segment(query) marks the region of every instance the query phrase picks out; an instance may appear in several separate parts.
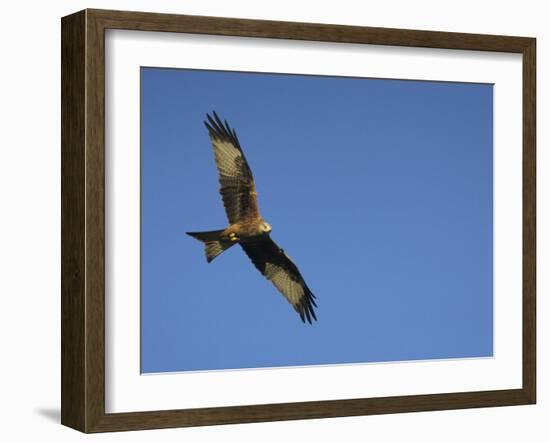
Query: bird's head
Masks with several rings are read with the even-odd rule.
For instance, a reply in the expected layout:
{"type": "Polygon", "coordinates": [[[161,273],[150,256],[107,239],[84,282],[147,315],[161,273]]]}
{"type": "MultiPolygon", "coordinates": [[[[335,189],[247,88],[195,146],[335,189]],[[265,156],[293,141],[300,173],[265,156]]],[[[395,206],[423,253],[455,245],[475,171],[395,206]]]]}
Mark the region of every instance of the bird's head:
{"type": "Polygon", "coordinates": [[[266,234],[271,232],[272,228],[270,224],[264,220],[262,220],[262,221],[260,224],[260,231],[265,234],[266,234]]]}

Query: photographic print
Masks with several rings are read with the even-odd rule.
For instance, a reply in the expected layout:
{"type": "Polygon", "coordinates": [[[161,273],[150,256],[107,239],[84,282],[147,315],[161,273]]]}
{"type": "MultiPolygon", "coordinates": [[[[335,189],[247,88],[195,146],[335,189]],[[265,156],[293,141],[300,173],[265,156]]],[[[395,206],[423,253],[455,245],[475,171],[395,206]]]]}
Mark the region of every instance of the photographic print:
{"type": "Polygon", "coordinates": [[[143,374],[195,371],[493,357],[493,296],[492,292],[493,238],[493,85],[487,84],[197,70],[141,67],[141,370],[143,374]]]}
{"type": "Polygon", "coordinates": [[[89,9],[62,18],[61,305],[61,423],[86,433],[535,404],[536,392],[536,39],[510,36],[89,9]]]}

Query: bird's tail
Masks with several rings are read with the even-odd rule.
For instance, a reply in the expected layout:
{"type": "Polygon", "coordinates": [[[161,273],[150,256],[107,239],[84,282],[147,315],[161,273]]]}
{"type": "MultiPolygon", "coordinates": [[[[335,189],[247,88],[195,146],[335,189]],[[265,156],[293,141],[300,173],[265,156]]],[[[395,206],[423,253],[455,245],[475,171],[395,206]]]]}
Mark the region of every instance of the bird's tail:
{"type": "Polygon", "coordinates": [[[231,247],[231,246],[235,244],[234,242],[226,241],[221,239],[221,236],[224,231],[223,229],[219,230],[204,232],[185,232],[190,236],[204,243],[205,245],[205,251],[207,262],[210,262],[224,251],[231,247]]]}

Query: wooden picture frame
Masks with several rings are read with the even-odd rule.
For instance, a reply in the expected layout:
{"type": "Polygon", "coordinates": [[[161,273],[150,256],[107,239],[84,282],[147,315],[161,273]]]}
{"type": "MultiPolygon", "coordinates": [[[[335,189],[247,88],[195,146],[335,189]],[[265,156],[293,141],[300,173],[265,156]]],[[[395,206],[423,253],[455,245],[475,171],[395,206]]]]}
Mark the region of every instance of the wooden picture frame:
{"type": "Polygon", "coordinates": [[[85,10],[62,18],[62,341],[62,424],[86,432],[97,432],[333,417],[528,404],[534,404],[536,399],[536,176],[535,131],[536,127],[535,68],[536,42],[534,38],[302,23],[99,10],[85,10]],[[122,413],[106,413],[105,406],[105,97],[105,29],[118,29],[298,40],[517,53],[522,55],[523,77],[523,354],[522,360],[523,384],[519,389],[289,403],[122,413]]]}

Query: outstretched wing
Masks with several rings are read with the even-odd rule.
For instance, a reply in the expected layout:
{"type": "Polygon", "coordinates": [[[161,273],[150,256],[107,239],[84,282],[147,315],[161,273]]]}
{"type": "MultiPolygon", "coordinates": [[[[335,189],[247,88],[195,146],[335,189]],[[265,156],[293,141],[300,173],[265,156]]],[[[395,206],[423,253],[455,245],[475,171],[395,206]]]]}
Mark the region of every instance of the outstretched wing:
{"type": "Polygon", "coordinates": [[[290,258],[268,235],[264,235],[255,240],[251,241],[241,242],[240,245],[256,267],[265,277],[273,283],[276,287],[287,299],[298,313],[304,323],[306,319],[311,325],[312,319],[317,320],[313,307],[317,306],[314,299],[315,297],[306,284],[297,267],[290,258]]]}
{"type": "Polygon", "coordinates": [[[252,173],[242,150],[235,130],[230,128],[226,120],[224,124],[214,111],[214,118],[208,115],[205,124],[209,132],[215,156],[216,163],[219,174],[220,192],[230,225],[245,219],[259,217],[254,181],[252,173]]]}

